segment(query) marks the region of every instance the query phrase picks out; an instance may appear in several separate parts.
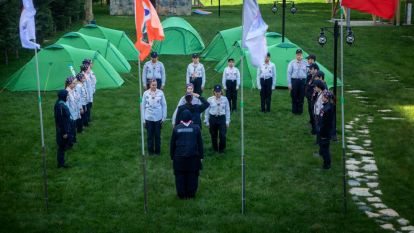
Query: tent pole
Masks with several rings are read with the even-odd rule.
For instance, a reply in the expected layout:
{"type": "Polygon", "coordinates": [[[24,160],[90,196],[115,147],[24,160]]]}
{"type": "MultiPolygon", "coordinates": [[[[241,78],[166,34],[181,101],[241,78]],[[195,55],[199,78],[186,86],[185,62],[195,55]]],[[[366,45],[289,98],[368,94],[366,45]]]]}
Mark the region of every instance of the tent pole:
{"type": "MultiPolygon", "coordinates": [[[[340,33],[341,39],[340,47],[341,49],[341,75],[340,73],[342,83],[341,90],[341,120],[342,142],[342,169],[343,175],[342,173],[343,187],[343,210],[345,215],[347,212],[347,193],[346,182],[347,184],[346,175],[346,159],[345,146],[346,148],[345,141],[345,123],[344,115],[345,117],[344,110],[344,85],[345,87],[343,71],[344,71],[344,59],[343,52],[344,54],[343,45],[343,16],[344,14],[342,6],[340,11],[341,19],[341,35],[340,33]]],[[[349,20],[349,17],[346,19],[349,20]]]]}
{"type": "Polygon", "coordinates": [[[36,68],[37,84],[38,98],[38,102],[40,121],[41,139],[42,151],[42,155],[43,171],[44,191],[44,197],[46,213],[48,210],[48,187],[47,172],[46,157],[46,153],[44,135],[43,117],[42,108],[42,102],[40,88],[40,80],[38,60],[37,48],[35,48],[35,54],[36,68]]]}
{"type": "Polygon", "coordinates": [[[143,111],[142,99],[141,70],[141,62],[139,58],[138,59],[138,73],[139,81],[138,79],[140,96],[139,98],[140,102],[140,116],[141,136],[141,146],[143,169],[143,173],[144,203],[144,212],[147,213],[148,211],[147,199],[148,199],[147,191],[147,187],[146,160],[145,152],[144,137],[144,131],[143,124],[144,120],[143,111]]]}

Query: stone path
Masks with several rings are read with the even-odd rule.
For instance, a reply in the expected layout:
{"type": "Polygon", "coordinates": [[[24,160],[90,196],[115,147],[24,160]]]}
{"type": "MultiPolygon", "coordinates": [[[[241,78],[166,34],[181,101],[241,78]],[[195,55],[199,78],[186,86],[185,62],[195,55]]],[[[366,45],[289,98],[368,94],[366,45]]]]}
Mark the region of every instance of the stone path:
{"type": "MultiPolygon", "coordinates": [[[[358,114],[354,119],[348,122],[345,126],[347,149],[347,156],[346,167],[348,178],[349,192],[358,208],[366,214],[368,218],[372,219],[379,224],[381,228],[394,232],[407,233],[405,232],[414,233],[414,226],[410,225],[410,221],[401,217],[396,210],[389,207],[381,201],[382,192],[380,188],[380,184],[378,178],[378,169],[372,149],[372,142],[369,127],[374,121],[374,116],[365,114],[358,114]]],[[[351,90],[347,92],[354,96],[360,103],[367,107],[378,108],[377,106],[369,103],[369,97],[363,96],[364,91],[358,90],[351,90]]],[[[404,118],[396,117],[392,116],[393,109],[375,109],[380,115],[382,120],[404,120],[404,118]]]]}

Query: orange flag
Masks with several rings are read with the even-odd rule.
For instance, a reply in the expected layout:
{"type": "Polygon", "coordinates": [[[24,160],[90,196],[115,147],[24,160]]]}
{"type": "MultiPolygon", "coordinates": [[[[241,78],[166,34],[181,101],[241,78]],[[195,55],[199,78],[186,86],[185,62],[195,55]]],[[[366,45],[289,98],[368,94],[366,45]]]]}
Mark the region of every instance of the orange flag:
{"type": "Polygon", "coordinates": [[[139,59],[142,61],[148,56],[151,50],[153,40],[164,40],[164,35],[163,28],[156,11],[149,0],[135,0],[135,19],[137,40],[134,46],[140,51],[139,59]],[[144,36],[145,32],[147,36],[145,41],[144,36]]]}
{"type": "Polygon", "coordinates": [[[343,6],[360,11],[361,11],[373,14],[382,17],[382,18],[391,19],[394,17],[396,9],[398,2],[398,0],[342,0],[342,6],[343,6]]]}

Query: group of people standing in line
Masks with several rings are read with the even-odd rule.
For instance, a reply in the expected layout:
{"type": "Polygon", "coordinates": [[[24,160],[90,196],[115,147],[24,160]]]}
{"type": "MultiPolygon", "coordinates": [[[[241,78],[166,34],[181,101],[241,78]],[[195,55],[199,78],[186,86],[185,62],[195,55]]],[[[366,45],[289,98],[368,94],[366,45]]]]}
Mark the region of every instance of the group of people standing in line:
{"type": "Polygon", "coordinates": [[[71,148],[77,141],[77,134],[82,133],[85,127],[88,127],[92,119],[91,114],[96,86],[97,80],[95,75],[92,70],[93,64],[92,60],[88,59],[84,59],[80,68],[80,72],[73,76],[69,76],[65,81],[65,89],[58,91],[58,99],[55,104],[54,109],[54,114],[56,129],[56,138],[58,147],[57,154],[57,168],[66,168],[70,167],[65,163],[65,151],[71,148]]]}
{"type": "MultiPolygon", "coordinates": [[[[228,66],[223,70],[222,83],[214,86],[212,96],[206,99],[202,95],[205,88],[206,78],[204,66],[200,63],[198,54],[192,54],[192,62],[187,66],[185,93],[180,99],[172,117],[173,132],[170,143],[170,156],[173,162],[177,193],[178,197],[183,199],[195,197],[198,185],[198,178],[204,155],[203,139],[201,135],[202,125],[202,116],[204,112],[204,123],[208,128],[211,138],[213,150],[218,153],[224,153],[226,146],[226,135],[230,122],[231,111],[237,111],[237,92],[240,86],[240,72],[235,66],[233,58],[228,59],[228,66]],[[223,90],[227,92],[223,97],[223,90]]],[[[309,122],[312,128],[311,133],[316,135],[316,142],[320,148],[319,153],[323,159],[323,169],[329,169],[331,165],[329,147],[334,125],[334,97],[328,89],[324,79],[324,75],[316,63],[316,56],[308,55],[306,63],[302,58],[302,49],[297,49],[296,58],[288,64],[287,79],[292,102],[292,114],[299,115],[303,113],[304,96],[308,101],[309,122]]],[[[81,133],[83,128],[89,125],[93,99],[96,83],[96,78],[91,69],[92,61],[85,59],[81,67],[81,72],[75,76],[68,77],[65,84],[66,89],[58,92],[58,100],[55,106],[55,114],[58,149],[58,167],[68,167],[64,162],[64,151],[72,146],[76,141],[76,132],[81,133]]],[[[146,62],[143,68],[142,83],[145,89],[142,99],[142,122],[147,132],[147,146],[149,155],[161,155],[161,129],[167,118],[167,102],[163,91],[166,83],[166,73],[163,63],[158,60],[157,52],[152,52],[150,61],[146,62]]],[[[270,112],[272,91],[276,89],[276,65],[270,61],[270,55],[268,52],[263,63],[257,70],[257,87],[260,91],[260,110],[265,113],[270,112]]]]}

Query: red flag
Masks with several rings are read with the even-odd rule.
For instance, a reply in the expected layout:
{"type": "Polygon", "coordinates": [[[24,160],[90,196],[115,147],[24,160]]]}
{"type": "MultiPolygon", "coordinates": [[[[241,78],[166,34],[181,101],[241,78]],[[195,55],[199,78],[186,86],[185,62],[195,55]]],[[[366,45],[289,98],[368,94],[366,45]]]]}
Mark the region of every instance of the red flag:
{"type": "Polygon", "coordinates": [[[149,54],[151,50],[153,40],[164,40],[164,35],[163,28],[156,11],[149,0],[135,0],[135,19],[137,39],[135,46],[140,52],[139,58],[142,62],[149,54]],[[147,42],[143,40],[144,38],[144,33],[147,33],[147,42]]]}
{"type": "Polygon", "coordinates": [[[388,19],[392,19],[394,16],[398,2],[398,0],[342,0],[342,6],[361,11],[373,14],[380,17],[388,19]]]}

